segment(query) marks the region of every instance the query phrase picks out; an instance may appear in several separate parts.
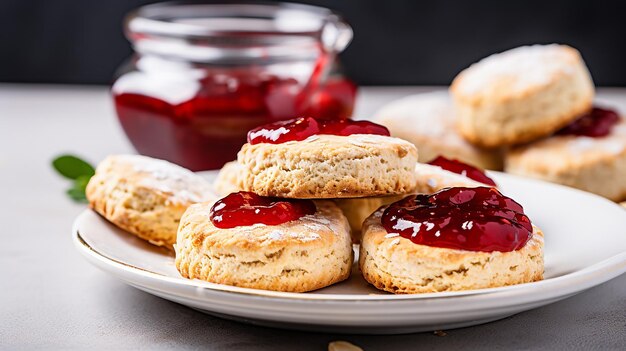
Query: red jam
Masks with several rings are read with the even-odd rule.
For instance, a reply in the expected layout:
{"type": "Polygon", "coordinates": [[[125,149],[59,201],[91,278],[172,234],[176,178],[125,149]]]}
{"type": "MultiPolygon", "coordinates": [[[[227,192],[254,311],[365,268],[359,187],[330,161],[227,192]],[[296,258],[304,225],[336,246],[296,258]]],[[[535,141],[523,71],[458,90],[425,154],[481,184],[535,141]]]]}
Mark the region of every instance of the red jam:
{"type": "Polygon", "coordinates": [[[224,229],[257,224],[277,225],[298,219],[306,215],[313,215],[316,211],[316,207],[313,201],[304,199],[287,199],[271,197],[265,197],[257,195],[251,192],[237,192],[229,195],[216,202],[212,207],[210,211],[210,220],[216,227],[224,229]]]}
{"type": "Polygon", "coordinates": [[[457,160],[448,159],[442,156],[438,156],[438,157],[428,163],[428,164],[440,167],[445,170],[464,176],[481,183],[492,186],[496,186],[496,184],[491,178],[487,176],[483,170],[477,168],[457,160]]]}
{"type": "Polygon", "coordinates": [[[573,122],[556,133],[560,135],[572,135],[594,137],[603,137],[608,135],[611,131],[614,125],[615,125],[620,121],[620,117],[615,111],[596,107],[594,107],[591,111],[573,122]]]}
{"type": "Polygon", "coordinates": [[[432,195],[419,194],[410,196],[392,204],[382,214],[382,225],[388,233],[397,233],[417,244],[445,248],[489,252],[496,251],[507,252],[520,249],[531,239],[533,230],[530,219],[524,214],[522,206],[513,200],[503,195],[497,189],[488,187],[468,188],[446,188],[432,195]]]}
{"type": "MultiPolygon", "coordinates": [[[[269,122],[288,119],[300,115],[338,119],[345,119],[351,116],[356,94],[356,85],[344,78],[335,78],[327,84],[318,84],[319,78],[314,76],[308,84],[293,79],[267,75],[263,72],[256,72],[252,69],[235,72],[231,69],[220,72],[211,72],[198,82],[193,80],[171,82],[153,83],[157,87],[170,84],[163,95],[196,89],[192,96],[181,101],[170,101],[150,93],[150,89],[145,93],[113,89],[116,110],[123,129],[139,153],[175,162],[194,171],[219,168],[226,162],[236,158],[236,153],[246,141],[246,132],[259,125],[269,122]]],[[[138,84],[151,84],[147,76],[137,76],[138,84]]]]}
{"type": "Polygon", "coordinates": [[[278,144],[290,141],[301,141],[306,139],[310,136],[324,134],[331,135],[346,136],[356,134],[371,134],[389,136],[390,134],[388,129],[381,125],[367,121],[339,120],[317,119],[310,117],[299,118],[263,125],[249,131],[248,134],[248,142],[251,144],[265,143],[278,144]]]}

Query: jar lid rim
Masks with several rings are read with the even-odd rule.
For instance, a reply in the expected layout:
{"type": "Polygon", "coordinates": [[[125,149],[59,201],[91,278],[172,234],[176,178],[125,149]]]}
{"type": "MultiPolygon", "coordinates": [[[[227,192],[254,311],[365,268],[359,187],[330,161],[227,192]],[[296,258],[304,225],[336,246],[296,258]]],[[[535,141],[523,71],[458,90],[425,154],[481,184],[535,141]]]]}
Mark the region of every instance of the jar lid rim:
{"type": "Polygon", "coordinates": [[[340,52],[350,43],[353,33],[351,28],[340,15],[327,8],[301,4],[270,2],[247,2],[216,4],[205,4],[178,2],[166,2],[142,6],[129,14],[125,21],[126,36],[133,44],[136,52],[182,56],[202,61],[246,61],[260,59],[293,59],[322,50],[331,54],[340,52]]]}
{"type": "Polygon", "coordinates": [[[258,33],[280,35],[297,35],[310,36],[318,34],[322,31],[326,22],[333,21],[347,25],[341,15],[327,8],[310,5],[291,3],[267,2],[257,2],[221,3],[205,4],[181,2],[163,2],[140,7],[128,14],[125,20],[125,28],[128,33],[155,35],[190,37],[203,37],[233,33],[258,33]],[[226,19],[235,17],[250,20],[259,19],[279,21],[272,30],[262,29],[240,28],[228,25],[224,20],[216,24],[218,19],[226,19]]]}

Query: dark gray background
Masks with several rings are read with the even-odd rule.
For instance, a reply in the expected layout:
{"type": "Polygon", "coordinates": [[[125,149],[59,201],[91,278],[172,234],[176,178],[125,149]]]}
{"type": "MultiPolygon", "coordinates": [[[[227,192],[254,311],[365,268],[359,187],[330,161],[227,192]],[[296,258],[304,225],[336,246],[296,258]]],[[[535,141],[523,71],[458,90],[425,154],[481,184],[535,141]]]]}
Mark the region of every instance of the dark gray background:
{"type": "MultiPolygon", "coordinates": [[[[341,11],[355,29],[355,40],[342,57],[348,74],[359,83],[365,85],[441,85],[449,83],[456,73],[471,63],[489,54],[524,44],[560,42],[577,47],[585,58],[598,85],[613,86],[626,86],[626,1],[563,0],[545,1],[536,0],[516,1],[470,1],[350,0],[346,1],[310,0],[301,2],[325,6],[341,11]]],[[[142,0],[3,0],[0,4],[0,38],[2,50],[0,57],[0,82],[86,83],[109,84],[114,71],[131,52],[130,46],[122,34],[122,20],[126,12],[142,4],[154,2],[142,0]]]]}

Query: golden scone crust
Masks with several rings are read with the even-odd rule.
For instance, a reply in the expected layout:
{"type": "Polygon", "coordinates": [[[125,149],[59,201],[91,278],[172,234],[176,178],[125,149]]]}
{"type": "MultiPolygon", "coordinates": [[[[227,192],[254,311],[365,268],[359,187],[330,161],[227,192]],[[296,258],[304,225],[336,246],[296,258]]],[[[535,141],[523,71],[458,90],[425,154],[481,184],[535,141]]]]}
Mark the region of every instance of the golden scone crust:
{"type": "Polygon", "coordinates": [[[626,121],[622,120],[619,124],[615,126],[608,136],[599,138],[565,135],[556,135],[528,145],[511,149],[506,156],[506,171],[515,174],[540,179],[565,185],[591,192],[615,201],[621,201],[626,200],[626,121]]]}
{"type": "Polygon", "coordinates": [[[625,208],[626,208],[626,202],[621,202],[620,205],[625,208]]]}
{"type": "Polygon", "coordinates": [[[279,144],[261,143],[253,145],[245,143],[238,155],[238,161],[244,169],[242,182],[243,190],[251,191],[263,196],[273,196],[289,198],[345,198],[392,195],[409,193],[415,190],[415,175],[414,168],[417,161],[417,150],[414,145],[401,139],[386,136],[357,134],[348,136],[320,135],[312,136],[303,141],[293,141],[279,144]]]}
{"type": "Polygon", "coordinates": [[[490,187],[488,185],[475,181],[467,177],[445,170],[440,167],[432,165],[418,163],[416,166],[417,184],[416,192],[430,194],[434,193],[445,188],[454,187],[490,187]]]}
{"type": "Polygon", "coordinates": [[[543,249],[544,243],[543,234],[538,228],[534,227],[533,237],[522,249],[510,252],[481,252],[441,248],[415,244],[408,239],[399,236],[391,237],[382,226],[380,220],[383,208],[368,218],[364,223],[359,262],[360,268],[366,280],[379,289],[398,294],[422,293],[465,290],[498,287],[536,281],[543,279],[544,266],[543,262],[543,249]]]}
{"type": "Polygon", "coordinates": [[[215,196],[210,183],[188,170],[165,161],[137,155],[116,155],[108,157],[99,164],[86,189],[86,194],[91,208],[117,226],[135,235],[156,245],[172,247],[176,240],[176,234],[180,218],[188,206],[194,203],[213,200],[215,196]]]}
{"type": "Polygon", "coordinates": [[[361,228],[364,220],[377,210],[379,208],[397,201],[405,197],[407,195],[396,195],[394,196],[357,198],[349,199],[336,199],[334,200],[341,210],[347,219],[350,225],[353,243],[356,244],[360,243],[361,237],[361,228]]]}
{"type": "Polygon", "coordinates": [[[495,149],[486,149],[475,146],[466,140],[455,130],[455,114],[448,91],[418,94],[405,97],[387,104],[374,114],[374,118],[376,122],[386,126],[390,131],[392,136],[407,140],[415,145],[419,151],[418,161],[425,164],[440,155],[451,159],[456,159],[483,169],[501,170],[503,166],[503,156],[501,150],[495,149]]]}
{"type": "Polygon", "coordinates": [[[225,196],[231,193],[240,191],[243,188],[241,180],[243,178],[241,174],[244,170],[239,163],[235,160],[227,163],[221,168],[219,172],[213,185],[215,192],[220,196],[225,196]]]}
{"type": "Polygon", "coordinates": [[[302,292],[320,289],[348,278],[353,260],[353,254],[348,223],[338,207],[331,201],[316,201],[317,213],[297,220],[274,226],[263,225],[243,226],[227,229],[216,228],[209,219],[211,203],[191,205],[182,218],[175,247],[177,268],[183,277],[216,283],[250,288],[290,292],[302,292]]]}
{"type": "Polygon", "coordinates": [[[454,80],[450,88],[454,102],[457,119],[457,128],[464,137],[474,144],[486,147],[497,147],[525,143],[551,134],[591,109],[594,95],[594,87],[590,74],[577,50],[567,46],[553,44],[527,46],[521,47],[488,57],[462,71],[454,80]]]}

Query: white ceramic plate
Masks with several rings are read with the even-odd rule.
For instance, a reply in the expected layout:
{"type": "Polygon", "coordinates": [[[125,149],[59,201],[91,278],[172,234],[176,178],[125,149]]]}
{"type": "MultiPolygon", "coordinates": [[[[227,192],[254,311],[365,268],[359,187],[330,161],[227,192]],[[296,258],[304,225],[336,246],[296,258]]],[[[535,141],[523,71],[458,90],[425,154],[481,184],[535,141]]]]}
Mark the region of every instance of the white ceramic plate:
{"type": "MultiPolygon", "coordinates": [[[[247,322],[286,328],[324,331],[381,334],[401,333],[453,328],[474,325],[498,319],[560,300],[612,279],[626,271],[626,211],[614,203],[594,195],[561,186],[499,173],[491,173],[504,193],[521,203],[530,217],[545,233],[545,281],[507,287],[457,292],[434,293],[414,295],[392,295],[379,291],[366,284],[356,267],[349,280],[324,289],[308,293],[284,293],[227,286],[182,278],[175,268],[173,255],[165,250],[154,247],[115,227],[89,209],[84,212],[75,220],[73,232],[76,247],[91,263],[131,285],[154,295],[215,315],[247,322]]],[[[206,172],[207,177],[213,177],[214,173],[206,172]]]]}

